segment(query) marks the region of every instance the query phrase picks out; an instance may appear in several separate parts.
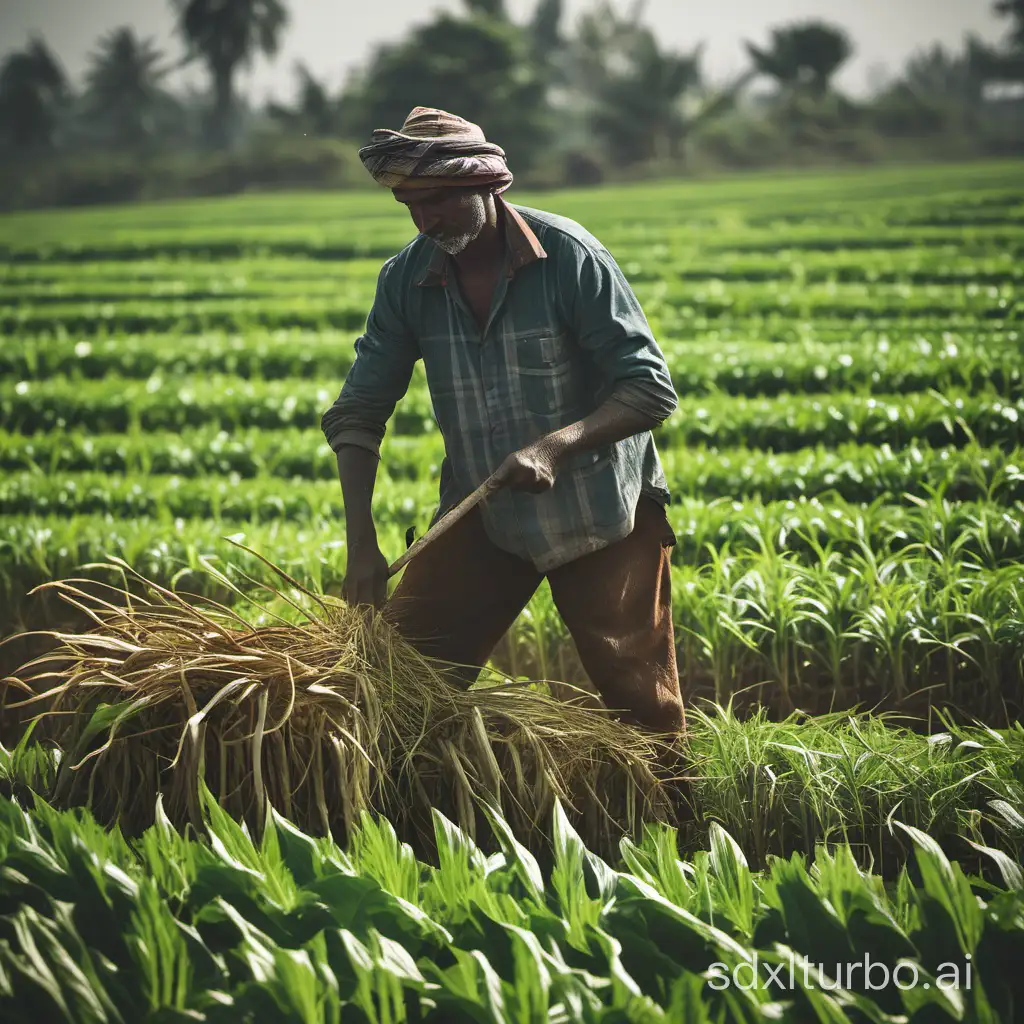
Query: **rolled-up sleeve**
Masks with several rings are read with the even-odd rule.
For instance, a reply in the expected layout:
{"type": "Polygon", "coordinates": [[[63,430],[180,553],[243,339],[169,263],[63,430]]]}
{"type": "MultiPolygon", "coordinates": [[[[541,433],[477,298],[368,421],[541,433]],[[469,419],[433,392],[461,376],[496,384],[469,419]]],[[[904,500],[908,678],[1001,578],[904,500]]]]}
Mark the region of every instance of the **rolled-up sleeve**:
{"type": "Polygon", "coordinates": [[[390,259],[383,266],[378,278],[374,302],[367,320],[365,333],[357,339],[355,345],[356,357],[336,401],[322,416],[321,427],[328,442],[336,453],[343,444],[355,445],[379,454],[387,423],[397,403],[406,393],[419,352],[418,346],[401,314],[395,279],[389,275],[395,263],[390,259]]]}
{"type": "Polygon", "coordinates": [[[568,319],[582,348],[590,354],[602,373],[612,385],[611,396],[662,423],[677,407],[678,400],[666,362],[635,294],[613,257],[603,248],[589,248],[576,244],[571,247],[563,270],[575,280],[565,280],[563,294],[568,296],[568,319]]]}

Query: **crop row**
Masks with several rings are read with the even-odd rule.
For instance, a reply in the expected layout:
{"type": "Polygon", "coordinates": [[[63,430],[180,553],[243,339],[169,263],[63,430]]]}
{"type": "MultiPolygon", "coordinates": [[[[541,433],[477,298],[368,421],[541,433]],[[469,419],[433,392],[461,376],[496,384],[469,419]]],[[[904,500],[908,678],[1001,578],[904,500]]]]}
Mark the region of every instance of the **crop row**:
{"type": "MultiPolygon", "coordinates": [[[[969,316],[984,320],[1015,320],[1024,310],[1024,301],[1017,298],[1012,286],[989,286],[959,289],[862,285],[810,286],[728,286],[722,282],[656,283],[636,286],[637,295],[649,317],[670,325],[677,318],[731,319],[770,316],[855,319],[862,317],[903,319],[969,316]]],[[[372,284],[364,291],[328,287],[325,294],[295,292],[265,296],[135,299],[96,301],[7,304],[0,313],[0,329],[9,334],[60,328],[74,334],[89,334],[103,327],[131,333],[150,331],[232,329],[246,325],[273,327],[312,327],[323,325],[352,330],[361,328],[372,300],[372,284]]]]}
{"type": "MultiPolygon", "coordinates": [[[[230,477],[183,478],[175,476],[140,476],[112,477],[103,473],[65,474],[54,477],[34,472],[8,473],[0,483],[0,515],[108,515],[127,520],[142,517],[212,519],[230,523],[282,520],[315,524],[319,530],[344,536],[344,512],[339,484],[326,481],[306,481],[300,487],[275,478],[259,477],[243,481],[230,477]]],[[[437,484],[429,479],[418,482],[396,481],[383,476],[374,490],[374,516],[379,523],[396,523],[403,527],[428,517],[437,503],[437,484]]]]}
{"type": "MultiPolygon", "coordinates": [[[[614,253],[631,281],[663,280],[792,281],[803,283],[941,284],[950,285],[1019,283],[1024,280],[1024,269],[1008,252],[969,257],[959,252],[863,250],[855,254],[826,253],[771,255],[706,255],[696,251],[688,253],[661,243],[649,247],[617,246],[614,253]]],[[[128,292],[148,287],[152,294],[177,294],[201,287],[209,290],[291,283],[293,287],[330,280],[338,283],[353,279],[376,281],[381,259],[354,259],[334,261],[269,256],[258,259],[209,261],[163,259],[116,262],[12,264],[0,273],[0,295],[22,297],[37,295],[90,295],[98,288],[127,287],[128,292]]]]}
{"type": "Polygon", "coordinates": [[[55,284],[39,284],[31,282],[0,283],[0,302],[32,309],[42,309],[58,305],[65,309],[73,304],[153,302],[201,302],[207,300],[236,299],[271,300],[283,297],[322,297],[360,301],[372,297],[380,264],[371,273],[362,270],[365,261],[352,261],[361,269],[354,274],[344,263],[322,268],[316,276],[302,277],[279,275],[260,277],[238,275],[188,280],[173,272],[166,278],[149,280],[116,279],[91,281],[79,279],[55,284]]]}
{"type": "MultiPolygon", "coordinates": [[[[0,257],[11,263],[126,261],[172,258],[231,260],[260,257],[294,257],[335,261],[351,259],[386,259],[414,237],[412,225],[396,211],[385,216],[369,217],[362,222],[343,221],[336,227],[313,226],[296,217],[295,222],[276,227],[240,222],[219,225],[195,223],[163,228],[138,228],[116,233],[70,231],[66,222],[48,238],[0,238],[0,257]]],[[[711,253],[736,252],[742,254],[782,252],[831,253],[869,251],[924,251],[956,248],[966,255],[1009,254],[1017,258],[1024,252],[1024,224],[1007,223],[954,226],[938,224],[905,227],[870,224],[863,227],[810,223],[760,227],[729,225],[726,230],[713,215],[697,222],[684,218],[673,219],[665,210],[649,217],[621,209],[613,221],[603,224],[595,206],[574,211],[565,203],[555,203],[553,210],[581,221],[617,255],[653,242],[689,250],[699,243],[711,253]]]]}
{"type": "MultiPolygon", "coordinates": [[[[840,262],[837,268],[792,260],[770,264],[760,272],[714,261],[667,264],[664,260],[637,259],[628,251],[621,254],[620,267],[635,286],[657,282],[670,288],[674,300],[684,302],[707,295],[731,298],[740,309],[751,304],[751,296],[780,295],[780,301],[793,301],[791,288],[800,288],[802,300],[818,306],[824,298],[869,298],[883,308],[894,298],[922,301],[947,299],[959,293],[983,311],[989,307],[988,299],[1012,298],[1014,287],[1024,279],[1024,272],[989,270],[982,274],[977,260],[965,261],[965,269],[959,273],[919,272],[901,277],[894,271],[870,270],[859,262],[840,262]]],[[[271,261],[272,274],[257,261],[234,273],[211,273],[209,264],[193,269],[187,264],[164,263],[165,275],[152,277],[79,275],[65,279],[0,279],[0,301],[31,307],[105,302],[160,301],[199,301],[236,298],[271,299],[282,296],[351,296],[358,300],[372,293],[380,267],[375,261],[355,260],[335,264],[299,263],[307,268],[302,274],[286,262],[271,261]]]]}
{"type": "MultiPolygon", "coordinates": [[[[818,545],[845,551],[869,546],[879,553],[927,544],[942,559],[963,550],[991,565],[1024,558],[1024,506],[993,502],[952,502],[943,498],[921,499],[908,505],[848,503],[832,496],[779,502],[706,500],[698,497],[680,497],[669,506],[669,518],[679,538],[673,556],[680,564],[707,560],[709,548],[739,550],[757,543],[759,534],[748,526],[771,534],[782,548],[804,555],[814,554],[818,545]]],[[[225,523],[261,523],[282,520],[313,524],[322,534],[344,535],[344,510],[339,484],[326,481],[307,481],[298,487],[274,478],[259,477],[243,481],[229,477],[111,477],[97,472],[50,477],[34,471],[8,474],[0,483],[0,515],[99,515],[124,520],[150,517],[221,520],[225,523]]],[[[374,520],[403,530],[414,524],[423,532],[437,504],[437,484],[429,479],[413,482],[382,477],[374,491],[374,520]]]]}
{"type": "Polygon", "coordinates": [[[658,278],[650,283],[637,283],[635,290],[649,316],[658,317],[663,309],[678,310],[680,314],[716,318],[782,315],[788,317],[855,319],[861,317],[905,319],[967,315],[983,320],[1017,319],[1023,307],[1013,285],[972,285],[956,288],[935,285],[823,284],[815,285],[792,281],[743,284],[720,281],[671,282],[658,278]]]}
{"type": "MultiPolygon", "coordinates": [[[[880,392],[901,393],[933,389],[991,390],[1009,398],[1024,396],[1024,365],[1016,341],[970,340],[932,342],[926,339],[843,344],[812,342],[782,346],[771,342],[724,342],[699,339],[661,342],[676,388],[682,394],[721,392],[748,395],[869,389],[880,392]]],[[[93,340],[25,340],[0,355],[0,373],[16,380],[40,380],[60,375],[98,379],[113,375],[139,380],[154,375],[227,374],[250,380],[292,377],[332,380],[345,376],[354,358],[354,337],[351,333],[286,331],[278,333],[254,332],[252,337],[215,333],[183,338],[176,336],[130,336],[93,340]]]]}
{"type": "MultiPolygon", "coordinates": [[[[717,338],[734,341],[843,343],[876,337],[893,343],[905,339],[956,337],[981,342],[988,338],[997,344],[1019,338],[1017,320],[980,319],[967,315],[952,315],[886,318],[880,315],[859,315],[854,318],[817,316],[811,319],[797,310],[753,316],[705,315],[688,306],[674,307],[655,298],[644,300],[644,307],[657,339],[717,338]]],[[[18,329],[17,336],[28,341],[69,340],[92,343],[138,335],[166,338],[220,335],[253,336],[318,333],[340,331],[355,335],[362,331],[372,302],[367,299],[358,318],[354,309],[344,315],[349,326],[304,317],[282,316],[282,322],[178,323],[173,328],[144,326],[138,330],[129,329],[115,320],[92,321],[83,333],[71,330],[66,322],[41,318],[33,329],[18,329]]]]}
{"type": "MultiPolygon", "coordinates": [[[[672,494],[708,499],[758,497],[764,501],[796,499],[830,494],[850,502],[897,501],[939,493],[953,500],[988,499],[1006,503],[1024,500],[1024,450],[1017,448],[1005,450],[978,446],[930,448],[913,444],[896,450],[886,443],[871,445],[844,444],[834,448],[815,447],[789,452],[771,453],[745,447],[724,449],[672,447],[660,454],[672,494]]],[[[385,457],[387,468],[393,457],[389,449],[385,457]]]]}
{"type": "MultiPolygon", "coordinates": [[[[767,501],[832,492],[848,501],[899,500],[904,493],[920,496],[937,489],[957,501],[998,494],[1003,501],[1024,499],[1024,449],[966,448],[843,444],[834,449],[821,447],[774,453],[747,448],[670,447],[660,453],[672,493],[708,498],[758,496],[767,501]]],[[[31,435],[0,433],[0,469],[11,471],[30,469],[49,474],[73,472],[133,473],[195,477],[230,474],[237,478],[272,476],[295,483],[305,480],[334,480],[338,476],[335,458],[319,431],[288,428],[270,433],[252,428],[230,434],[215,428],[188,428],[183,431],[127,434],[55,433],[31,435]]],[[[436,432],[418,437],[390,436],[384,441],[379,479],[436,480],[444,453],[443,439],[436,432]]]]}
{"type": "MultiPolygon", "coordinates": [[[[766,704],[789,709],[794,704],[820,709],[888,698],[904,699],[930,686],[934,700],[953,699],[962,710],[1003,720],[1024,710],[1024,571],[1019,560],[1020,523],[1016,524],[1017,561],[985,567],[972,551],[988,545],[997,514],[984,519],[954,508],[936,525],[920,517],[921,535],[915,547],[894,536],[898,550],[882,551],[870,513],[853,513],[847,526],[849,545],[836,540],[828,507],[812,515],[795,508],[752,517],[749,507],[735,511],[731,528],[743,544],[725,544],[710,518],[692,531],[674,514],[681,549],[712,541],[716,552],[699,564],[674,564],[671,571],[673,611],[680,668],[688,698],[711,695],[721,702],[752,685],[766,704]],[[792,549],[803,520],[810,527],[803,551],[792,549]]],[[[202,567],[200,556],[212,557],[244,586],[235,570],[271,584],[281,582],[268,568],[224,540],[230,526],[209,520],[18,516],[0,520],[0,576],[7,624],[26,618],[41,627],[39,598],[25,598],[30,588],[54,578],[100,574],[80,567],[116,553],[153,581],[230,602],[236,598],[202,567]]],[[[564,627],[545,585],[536,593],[495,656],[495,665],[508,675],[581,682],[564,627]]],[[[343,539],[314,525],[279,522],[246,525],[235,535],[297,577],[331,593],[339,594],[346,559],[343,539]]],[[[404,549],[400,530],[385,526],[380,542],[390,558],[404,549]]]]}
{"type": "MultiPolygon", "coordinates": [[[[95,284],[128,283],[170,288],[190,287],[199,284],[210,286],[223,285],[230,286],[237,282],[292,281],[296,282],[327,278],[339,281],[347,277],[374,282],[381,268],[381,259],[350,259],[334,261],[265,255],[257,258],[208,261],[192,259],[142,259],[132,262],[95,260],[87,263],[51,261],[40,264],[27,263],[6,265],[0,272],[0,283],[6,289],[15,290],[23,286],[52,286],[72,289],[78,285],[90,288],[95,284]]],[[[966,260],[963,267],[970,267],[976,261],[966,260]]]]}
{"type": "MultiPolygon", "coordinates": [[[[816,444],[834,445],[852,441],[902,446],[915,440],[935,446],[963,442],[972,434],[980,444],[1017,446],[1024,443],[1024,400],[1006,401],[995,395],[969,395],[953,391],[946,395],[931,393],[872,397],[843,393],[752,398],[724,396],[684,396],[672,418],[656,432],[664,445],[687,444],[741,445],[785,451],[816,444]]],[[[227,430],[249,427],[273,429],[296,424],[314,428],[338,393],[315,383],[299,380],[256,382],[212,376],[203,379],[155,377],[146,382],[110,378],[100,381],[53,380],[0,385],[0,414],[8,430],[25,434],[81,429],[99,433],[132,429],[165,430],[195,426],[219,426],[227,430]]],[[[395,434],[426,434],[436,429],[427,389],[414,386],[400,403],[391,424],[395,434]]]]}
{"type": "Polygon", "coordinates": [[[875,443],[901,447],[916,440],[935,446],[975,439],[981,444],[1015,446],[1024,442],[1024,403],[1007,403],[996,397],[963,395],[954,391],[941,395],[934,393],[869,397],[838,392],[825,396],[784,395],[771,398],[717,397],[681,399],[676,414],[657,432],[665,445],[698,444],[791,450],[816,444],[835,445],[846,442],[875,443]]]}
{"type": "MultiPolygon", "coordinates": [[[[957,318],[911,319],[904,321],[859,322],[855,324],[840,320],[771,317],[731,323],[710,323],[703,329],[695,330],[691,322],[688,332],[681,336],[659,334],[659,344],[720,345],[726,351],[739,353],[744,346],[760,347],[778,344],[792,344],[802,349],[820,346],[824,352],[831,346],[875,347],[882,353],[888,347],[912,343],[921,345],[925,354],[955,347],[964,351],[991,346],[1018,345],[1022,334],[1014,325],[957,318]]],[[[130,348],[149,341],[156,346],[181,345],[181,339],[187,336],[187,344],[200,346],[229,344],[239,346],[251,340],[258,345],[277,345],[285,341],[305,344],[325,335],[355,338],[363,328],[350,332],[288,328],[269,329],[254,327],[244,333],[220,331],[193,333],[186,336],[156,332],[144,333],[97,331],[87,339],[77,338],[58,324],[38,332],[21,332],[18,339],[36,350],[46,344],[83,346],[83,352],[92,352],[95,346],[124,344],[130,348]]],[[[5,353],[4,358],[16,361],[17,355],[5,353]]]]}

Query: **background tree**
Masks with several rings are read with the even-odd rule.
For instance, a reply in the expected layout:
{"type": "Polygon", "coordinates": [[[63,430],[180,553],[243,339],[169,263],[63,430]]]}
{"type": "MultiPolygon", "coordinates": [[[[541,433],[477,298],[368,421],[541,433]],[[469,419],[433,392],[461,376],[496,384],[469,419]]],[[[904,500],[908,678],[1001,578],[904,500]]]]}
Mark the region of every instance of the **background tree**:
{"type": "Polygon", "coordinates": [[[300,83],[296,103],[290,107],[272,102],[267,105],[267,114],[289,132],[315,137],[329,137],[337,134],[340,126],[339,105],[331,96],[325,84],[318,80],[303,62],[297,62],[295,71],[300,83]]]}
{"type": "Polygon", "coordinates": [[[406,40],[378,48],[365,70],[347,86],[341,101],[349,110],[345,123],[355,138],[366,138],[373,129],[382,126],[399,127],[413,106],[424,105],[446,109],[481,125],[487,136],[505,148],[514,171],[533,167],[548,142],[552,128],[545,84],[531,58],[524,30],[506,21],[489,16],[457,17],[444,13],[428,24],[415,29],[406,40]]]}
{"type": "Polygon", "coordinates": [[[580,19],[576,41],[577,68],[582,82],[592,98],[591,126],[614,161],[625,164],[636,163],[658,155],[675,155],[683,132],[683,114],[679,103],[685,92],[702,84],[699,48],[687,54],[662,51],[650,29],[640,24],[639,17],[643,4],[639,2],[629,14],[619,15],[608,2],[603,4],[580,19]]]}
{"type": "Polygon", "coordinates": [[[1007,18],[1011,22],[1007,41],[1008,49],[1024,52],[1024,0],[996,0],[993,6],[995,13],[1001,17],[1007,18]]]}
{"type": "Polygon", "coordinates": [[[551,55],[565,44],[561,31],[561,23],[563,15],[563,0],[538,0],[528,27],[528,33],[533,55],[540,62],[546,61],[551,55]]]}
{"type": "Polygon", "coordinates": [[[130,27],[115,29],[100,39],[87,68],[85,77],[86,87],[84,99],[87,116],[97,128],[103,141],[134,152],[153,147],[157,143],[161,118],[171,101],[160,85],[170,68],[161,64],[162,55],[151,39],[139,39],[130,27]]]}
{"type": "Polygon", "coordinates": [[[41,38],[33,37],[25,50],[9,54],[0,66],[0,144],[16,160],[30,159],[50,152],[55,148],[62,109],[70,98],[70,92],[66,78],[58,62],[41,38]]]}
{"type": "Polygon", "coordinates": [[[472,16],[490,17],[507,21],[507,13],[505,7],[504,0],[464,0],[464,5],[468,13],[472,16]]]}
{"type": "Polygon", "coordinates": [[[988,58],[991,79],[1005,83],[1024,84],[1024,0],[998,0],[994,5],[995,12],[1000,16],[1010,20],[1010,28],[1001,51],[989,51],[988,58]]]}
{"type": "Polygon", "coordinates": [[[842,65],[852,56],[853,46],[844,29],[819,21],[808,21],[771,30],[771,43],[765,50],[747,42],[746,47],[758,72],[774,78],[783,92],[804,92],[820,97],[831,89],[832,80],[842,65]]]}
{"type": "Polygon", "coordinates": [[[984,89],[988,83],[1002,79],[1006,63],[1003,56],[975,36],[967,36],[959,53],[938,44],[910,56],[899,79],[875,99],[872,118],[886,133],[903,136],[916,136],[944,133],[977,134],[988,122],[984,89]]]}
{"type": "Polygon", "coordinates": [[[277,53],[282,32],[288,21],[288,13],[281,0],[171,0],[178,16],[178,30],[189,49],[190,55],[202,59],[211,75],[214,97],[211,137],[217,146],[227,146],[231,139],[231,121],[234,103],[234,77],[239,68],[248,64],[258,52],[270,57],[277,53]]]}
{"type": "Polygon", "coordinates": [[[623,166],[659,157],[679,158],[684,140],[706,120],[731,105],[748,76],[728,89],[712,95],[705,87],[701,65],[702,45],[688,52],[672,52],[661,48],[653,31],[641,22],[644,0],[622,15],[606,1],[580,18],[571,49],[571,75],[592,132],[602,144],[609,159],[623,166]]]}

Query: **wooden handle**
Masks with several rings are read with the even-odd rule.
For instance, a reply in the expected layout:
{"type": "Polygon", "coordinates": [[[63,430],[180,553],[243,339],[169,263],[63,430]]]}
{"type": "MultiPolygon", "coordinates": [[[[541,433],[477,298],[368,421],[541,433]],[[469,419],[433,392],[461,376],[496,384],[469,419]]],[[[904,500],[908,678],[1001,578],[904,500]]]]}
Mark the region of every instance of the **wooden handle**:
{"type": "Polygon", "coordinates": [[[402,569],[412,558],[449,529],[474,507],[500,487],[493,474],[475,490],[441,518],[421,537],[412,544],[389,568],[389,578],[402,569]]]}

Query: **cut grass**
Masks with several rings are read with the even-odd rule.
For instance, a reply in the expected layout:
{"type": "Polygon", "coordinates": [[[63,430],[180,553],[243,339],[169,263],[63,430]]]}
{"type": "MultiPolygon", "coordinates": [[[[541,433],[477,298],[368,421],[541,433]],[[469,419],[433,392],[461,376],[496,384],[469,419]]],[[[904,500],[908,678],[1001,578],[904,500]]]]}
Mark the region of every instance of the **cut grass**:
{"type": "Polygon", "coordinates": [[[417,655],[384,620],[305,590],[281,572],[291,587],[272,596],[295,607],[302,590],[302,622],[255,627],[234,612],[206,601],[201,606],[134,574],[144,593],[132,596],[127,563],[119,562],[124,587],[83,588],[68,580],[49,585],[95,620],[99,628],[81,635],[54,634],[63,647],[27,667],[19,683],[42,704],[54,738],[67,753],[54,790],[60,804],[87,804],[100,820],[134,830],[147,826],[158,792],[172,821],[196,820],[199,780],[204,776],[230,813],[260,827],[269,801],[303,827],[346,836],[366,808],[386,813],[405,838],[429,841],[431,808],[440,808],[474,835],[481,795],[500,805],[524,841],[536,842],[556,798],[565,803],[594,849],[608,849],[646,822],[670,817],[672,798],[658,774],[674,756],[668,741],[621,724],[605,712],[564,702],[515,684],[463,691],[448,682],[441,667],[417,655]]]}

